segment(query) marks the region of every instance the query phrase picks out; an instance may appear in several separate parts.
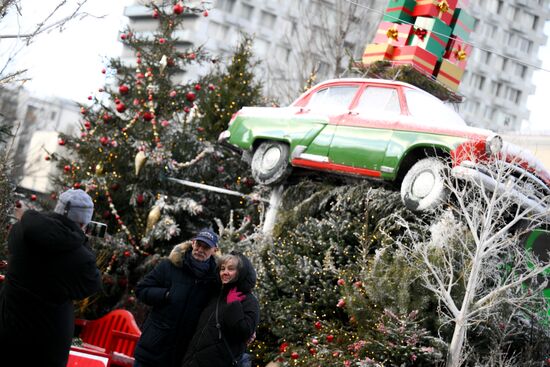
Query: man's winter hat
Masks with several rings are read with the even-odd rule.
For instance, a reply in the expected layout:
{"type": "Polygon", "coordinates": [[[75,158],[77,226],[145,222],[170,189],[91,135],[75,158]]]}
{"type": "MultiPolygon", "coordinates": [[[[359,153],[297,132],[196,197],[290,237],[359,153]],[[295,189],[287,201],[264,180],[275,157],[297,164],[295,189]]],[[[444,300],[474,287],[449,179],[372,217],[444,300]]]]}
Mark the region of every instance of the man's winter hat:
{"type": "Polygon", "coordinates": [[[74,221],[83,225],[87,225],[91,221],[94,209],[94,205],[90,196],[84,191],[80,189],[69,189],[60,195],[56,206],[54,212],[65,216],[74,221]]]}
{"type": "Polygon", "coordinates": [[[193,238],[193,240],[200,241],[206,243],[208,246],[213,247],[217,247],[218,239],[218,235],[211,230],[212,229],[204,228],[193,238]]]}

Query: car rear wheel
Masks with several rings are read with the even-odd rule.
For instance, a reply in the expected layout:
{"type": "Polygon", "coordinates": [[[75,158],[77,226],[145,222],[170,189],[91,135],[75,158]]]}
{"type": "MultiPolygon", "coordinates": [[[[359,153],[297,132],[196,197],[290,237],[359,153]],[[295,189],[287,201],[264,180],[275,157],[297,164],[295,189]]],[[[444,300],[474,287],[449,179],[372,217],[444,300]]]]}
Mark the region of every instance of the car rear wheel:
{"type": "Polygon", "coordinates": [[[445,185],[445,178],[448,170],[446,165],[438,158],[429,157],[429,158],[422,159],[415,163],[405,175],[401,185],[401,197],[404,204],[407,208],[413,211],[422,211],[434,209],[448,198],[448,191],[445,185]]]}
{"type": "Polygon", "coordinates": [[[260,144],[254,153],[251,164],[251,168],[253,177],[258,183],[265,185],[274,185],[283,182],[289,175],[291,171],[291,167],[289,164],[289,146],[285,143],[273,141],[265,141],[260,144]]]}

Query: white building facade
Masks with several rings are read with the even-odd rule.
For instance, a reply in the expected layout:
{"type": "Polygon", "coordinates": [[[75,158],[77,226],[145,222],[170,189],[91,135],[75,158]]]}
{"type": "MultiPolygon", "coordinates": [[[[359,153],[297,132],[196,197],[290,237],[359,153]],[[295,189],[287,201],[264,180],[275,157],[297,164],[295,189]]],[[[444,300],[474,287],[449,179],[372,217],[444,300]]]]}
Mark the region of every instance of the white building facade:
{"type": "MultiPolygon", "coordinates": [[[[240,32],[246,32],[254,36],[254,52],[261,63],[256,73],[264,82],[267,94],[275,95],[283,103],[289,102],[300,94],[308,73],[316,71],[318,80],[346,75],[341,66],[347,62],[348,58],[338,67],[333,66],[340,48],[346,49],[343,54],[359,59],[366,44],[371,41],[387,4],[386,0],[359,2],[342,0],[216,0],[208,17],[187,14],[183,29],[179,31],[182,47],[202,45],[213,54],[229,54],[238,41],[240,32]],[[327,32],[341,31],[341,23],[353,22],[343,40],[327,37],[327,32]],[[360,4],[352,9],[356,14],[347,14],[350,2],[360,4]]],[[[542,64],[537,55],[539,48],[546,44],[547,38],[543,32],[544,25],[550,17],[550,0],[485,0],[481,1],[458,1],[477,20],[470,41],[475,45],[459,90],[465,100],[459,107],[459,112],[471,125],[489,128],[499,132],[518,131],[523,121],[530,117],[526,106],[527,98],[536,91],[532,79],[533,71],[542,64]]],[[[141,32],[154,32],[156,22],[147,8],[137,5],[126,7],[125,14],[130,20],[130,26],[141,32]]],[[[196,68],[187,71],[186,79],[195,79],[206,70],[196,68]]],[[[124,56],[130,58],[130,54],[125,49],[124,56]]]]}

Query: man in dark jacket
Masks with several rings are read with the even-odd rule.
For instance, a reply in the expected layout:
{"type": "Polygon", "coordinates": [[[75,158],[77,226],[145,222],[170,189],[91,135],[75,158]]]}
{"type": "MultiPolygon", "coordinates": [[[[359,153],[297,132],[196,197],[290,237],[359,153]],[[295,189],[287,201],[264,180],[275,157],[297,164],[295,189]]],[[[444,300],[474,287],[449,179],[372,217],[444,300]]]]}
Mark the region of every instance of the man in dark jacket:
{"type": "Polygon", "coordinates": [[[84,191],[71,189],[62,194],[53,213],[41,213],[31,210],[25,212],[18,223],[14,224],[8,236],[8,271],[0,295],[0,353],[2,366],[16,366],[29,365],[59,367],[66,366],[74,330],[74,313],[72,301],[82,299],[91,295],[101,289],[101,279],[94,254],[87,244],[87,238],[82,228],[90,222],[93,212],[93,201],[84,191]]]}
{"type": "Polygon", "coordinates": [[[202,310],[216,291],[216,264],[212,256],[217,250],[218,237],[211,229],[202,229],[191,242],[186,242],[175,246],[168,258],[161,261],[136,287],[136,293],[139,300],[153,307],[142,329],[142,334],[135,350],[135,367],[179,367],[193,333],[202,310]]]}

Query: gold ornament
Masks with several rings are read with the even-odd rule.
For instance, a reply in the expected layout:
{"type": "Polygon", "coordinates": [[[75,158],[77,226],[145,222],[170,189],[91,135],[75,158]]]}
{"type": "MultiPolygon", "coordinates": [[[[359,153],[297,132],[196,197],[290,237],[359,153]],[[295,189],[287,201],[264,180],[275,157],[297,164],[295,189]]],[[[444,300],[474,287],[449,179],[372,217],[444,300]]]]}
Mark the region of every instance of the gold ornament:
{"type": "Polygon", "coordinates": [[[135,170],[136,176],[139,175],[139,174],[147,159],[147,158],[144,152],[142,151],[140,151],[136,154],[135,159],[135,170]]]}
{"type": "Polygon", "coordinates": [[[438,7],[441,13],[447,13],[445,12],[449,11],[449,5],[447,1],[448,0],[441,0],[438,5],[438,7]]]}
{"type": "Polygon", "coordinates": [[[397,41],[398,37],[398,29],[394,28],[389,28],[391,29],[388,29],[386,34],[388,38],[389,39],[393,39],[397,41]]]}
{"type": "Polygon", "coordinates": [[[150,232],[159,220],[161,215],[161,211],[159,206],[154,206],[149,213],[147,218],[146,233],[150,232]]]}
{"type": "Polygon", "coordinates": [[[455,52],[456,58],[460,61],[462,61],[466,59],[467,55],[465,51],[460,49],[455,52]]]}
{"type": "Polygon", "coordinates": [[[102,163],[101,162],[99,163],[95,166],[95,173],[98,175],[103,175],[104,172],[104,168],[102,163]]]}

